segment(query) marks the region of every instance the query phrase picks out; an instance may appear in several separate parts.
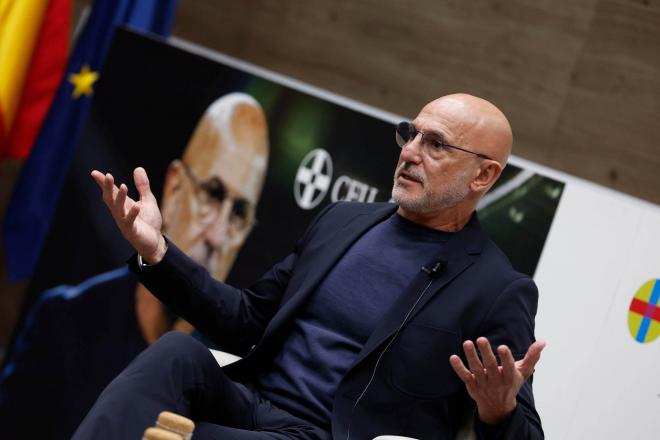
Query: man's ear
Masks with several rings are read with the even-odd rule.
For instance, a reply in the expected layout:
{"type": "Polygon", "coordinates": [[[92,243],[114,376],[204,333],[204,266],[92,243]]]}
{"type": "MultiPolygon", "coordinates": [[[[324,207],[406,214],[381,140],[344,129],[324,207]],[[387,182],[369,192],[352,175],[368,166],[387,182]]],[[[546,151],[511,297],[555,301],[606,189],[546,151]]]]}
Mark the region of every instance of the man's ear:
{"type": "Polygon", "coordinates": [[[165,228],[171,219],[176,218],[176,214],[180,209],[182,193],[182,188],[185,170],[184,171],[182,161],[176,159],[171,162],[165,175],[163,191],[161,202],[161,212],[165,228]]]}
{"type": "Polygon", "coordinates": [[[494,184],[501,174],[503,168],[501,164],[494,160],[484,160],[479,168],[479,172],[471,184],[471,189],[475,192],[485,192],[494,184]]]}

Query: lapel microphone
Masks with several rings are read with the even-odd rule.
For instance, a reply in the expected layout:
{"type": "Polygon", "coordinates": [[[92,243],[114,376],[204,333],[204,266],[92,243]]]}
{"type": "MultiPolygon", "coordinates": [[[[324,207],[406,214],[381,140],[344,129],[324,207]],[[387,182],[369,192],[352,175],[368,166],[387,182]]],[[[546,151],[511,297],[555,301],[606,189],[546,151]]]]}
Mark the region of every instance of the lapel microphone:
{"type": "Polygon", "coordinates": [[[434,262],[431,268],[427,268],[426,266],[422,266],[422,271],[426,273],[430,278],[435,278],[443,274],[446,269],[447,261],[443,259],[439,259],[435,262],[434,262]]]}

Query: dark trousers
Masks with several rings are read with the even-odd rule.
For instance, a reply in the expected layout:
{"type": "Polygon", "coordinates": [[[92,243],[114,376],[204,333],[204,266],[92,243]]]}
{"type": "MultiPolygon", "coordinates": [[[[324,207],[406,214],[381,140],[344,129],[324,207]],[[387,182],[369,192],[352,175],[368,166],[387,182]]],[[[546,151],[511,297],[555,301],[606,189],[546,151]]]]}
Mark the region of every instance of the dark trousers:
{"type": "Polygon", "coordinates": [[[274,406],[251,387],[231,381],[224,373],[208,349],[196,339],[182,333],[169,332],[143,352],[118,376],[106,387],[74,435],[73,440],[90,439],[140,439],[145,429],[154,425],[160,411],[171,411],[193,419],[197,425],[192,438],[198,440],[211,439],[236,440],[247,439],[329,439],[330,435],[317,427],[274,406]]]}

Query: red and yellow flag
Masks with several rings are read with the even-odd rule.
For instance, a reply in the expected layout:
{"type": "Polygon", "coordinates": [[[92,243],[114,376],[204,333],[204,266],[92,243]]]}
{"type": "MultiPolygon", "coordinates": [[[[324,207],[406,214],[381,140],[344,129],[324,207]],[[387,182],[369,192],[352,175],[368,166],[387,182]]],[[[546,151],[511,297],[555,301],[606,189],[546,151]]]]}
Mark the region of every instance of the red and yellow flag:
{"type": "Polygon", "coordinates": [[[25,158],[29,152],[61,79],[66,63],[69,39],[71,4],[71,0],[0,0],[0,158],[25,158]]]}

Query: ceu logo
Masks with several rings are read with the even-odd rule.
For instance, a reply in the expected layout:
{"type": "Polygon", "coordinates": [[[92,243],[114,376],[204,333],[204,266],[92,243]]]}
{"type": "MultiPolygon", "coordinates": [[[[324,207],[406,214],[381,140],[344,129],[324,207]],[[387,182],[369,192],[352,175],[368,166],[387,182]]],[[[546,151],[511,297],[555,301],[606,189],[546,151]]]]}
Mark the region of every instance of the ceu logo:
{"type": "Polygon", "coordinates": [[[312,209],[318,205],[323,199],[330,188],[333,170],[331,157],[328,152],[322,149],[314,149],[307,154],[300,163],[295,179],[294,186],[294,196],[299,206],[303,209],[312,209]]]}
{"type": "Polygon", "coordinates": [[[637,291],[629,307],[628,320],[629,329],[633,338],[640,343],[649,343],[656,339],[660,334],[660,308],[658,305],[660,298],[660,280],[649,280],[637,291]]]}

